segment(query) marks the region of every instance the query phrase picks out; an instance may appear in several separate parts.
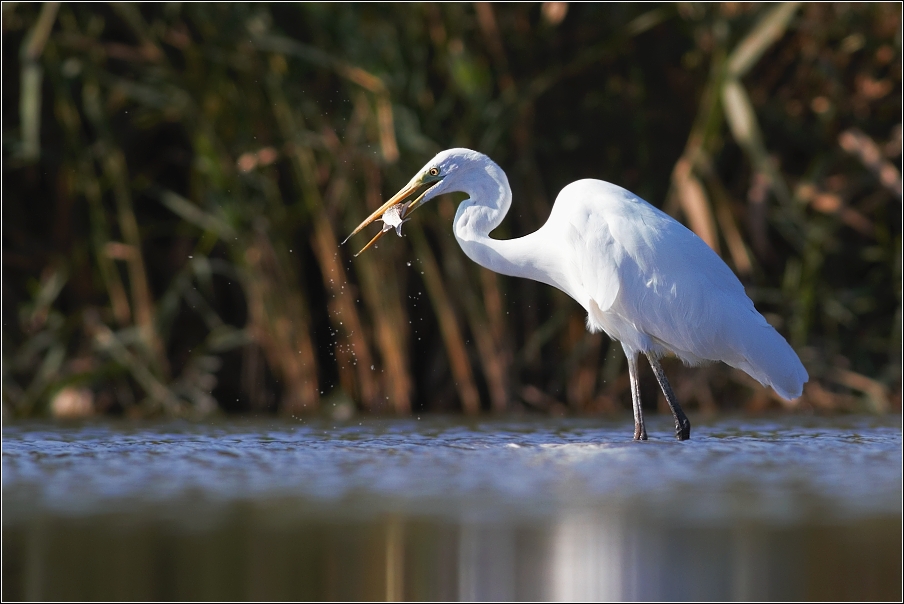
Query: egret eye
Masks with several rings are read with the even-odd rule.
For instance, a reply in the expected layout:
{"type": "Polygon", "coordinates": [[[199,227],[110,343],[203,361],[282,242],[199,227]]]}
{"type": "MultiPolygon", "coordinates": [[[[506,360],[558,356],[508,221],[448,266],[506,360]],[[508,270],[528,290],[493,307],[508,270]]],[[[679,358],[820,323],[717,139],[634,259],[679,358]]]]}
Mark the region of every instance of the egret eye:
{"type": "Polygon", "coordinates": [[[434,167],[432,168],[430,168],[428,172],[430,176],[437,176],[439,175],[439,171],[438,168],[434,167]]]}

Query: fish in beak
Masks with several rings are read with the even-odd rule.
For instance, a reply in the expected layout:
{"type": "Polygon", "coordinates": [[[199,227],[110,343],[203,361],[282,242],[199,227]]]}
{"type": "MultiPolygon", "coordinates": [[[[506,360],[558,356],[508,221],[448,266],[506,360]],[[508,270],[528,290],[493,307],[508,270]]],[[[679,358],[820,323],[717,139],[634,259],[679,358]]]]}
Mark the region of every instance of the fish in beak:
{"type": "Polygon", "coordinates": [[[350,238],[375,221],[380,218],[384,223],[383,229],[376,234],[370,242],[354,255],[356,257],[371,247],[386,233],[395,228],[397,235],[401,237],[401,228],[403,223],[408,221],[413,211],[422,205],[425,195],[442,180],[441,177],[432,176],[428,173],[422,173],[415,177],[400,191],[363,221],[342,243],[346,243],[350,238]]]}

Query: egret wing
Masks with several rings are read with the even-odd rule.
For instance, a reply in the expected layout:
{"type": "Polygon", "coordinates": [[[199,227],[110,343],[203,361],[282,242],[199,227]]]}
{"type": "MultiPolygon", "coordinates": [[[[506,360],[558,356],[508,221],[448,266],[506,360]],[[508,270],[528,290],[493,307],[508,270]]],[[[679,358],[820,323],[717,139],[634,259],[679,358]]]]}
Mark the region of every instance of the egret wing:
{"type": "MultiPolygon", "coordinates": [[[[557,286],[583,305],[593,318],[594,313],[608,311],[619,295],[620,283],[618,267],[624,255],[624,250],[613,235],[609,218],[608,197],[600,189],[600,185],[609,184],[594,180],[581,180],[566,186],[557,197],[548,221],[540,231],[549,253],[556,256],[559,275],[557,286]]],[[[595,329],[600,329],[600,325],[590,325],[595,329]]]]}
{"type": "Polygon", "coordinates": [[[610,232],[623,253],[618,268],[620,295],[609,309],[635,328],[641,339],[637,349],[661,354],[672,353],[691,365],[707,361],[721,361],[742,370],[788,399],[799,397],[809,376],[793,349],[756,309],[735,274],[709,246],[682,224],[642,201],[643,205],[609,217],[610,232]],[[650,337],[649,343],[642,340],[643,336],[650,337]]]}

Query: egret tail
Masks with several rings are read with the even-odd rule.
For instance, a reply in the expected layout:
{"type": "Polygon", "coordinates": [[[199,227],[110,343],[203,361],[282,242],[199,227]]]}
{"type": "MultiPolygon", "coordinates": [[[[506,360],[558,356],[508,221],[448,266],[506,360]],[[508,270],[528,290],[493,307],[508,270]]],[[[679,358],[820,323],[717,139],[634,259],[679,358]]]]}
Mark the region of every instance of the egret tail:
{"type": "Polygon", "coordinates": [[[762,384],[773,388],[777,394],[788,400],[801,396],[804,383],[808,380],[808,374],[796,353],[782,336],[757,313],[756,320],[752,321],[753,325],[737,322],[728,327],[744,332],[730,339],[736,346],[736,355],[722,360],[728,364],[742,370],[762,384]]]}

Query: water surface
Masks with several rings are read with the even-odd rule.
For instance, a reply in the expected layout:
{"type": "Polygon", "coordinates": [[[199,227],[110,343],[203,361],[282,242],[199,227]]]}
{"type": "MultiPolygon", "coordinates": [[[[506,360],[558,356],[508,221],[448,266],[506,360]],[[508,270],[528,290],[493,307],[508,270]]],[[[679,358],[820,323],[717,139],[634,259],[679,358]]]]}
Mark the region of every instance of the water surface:
{"type": "Polygon", "coordinates": [[[280,421],[54,424],[12,423],[3,428],[3,599],[455,599],[468,600],[755,599],[899,599],[901,579],[902,430],[898,417],[729,419],[696,422],[691,442],[673,441],[668,420],[649,422],[650,442],[631,442],[632,425],[593,419],[518,419],[473,421],[436,417],[404,420],[280,421]]]}

